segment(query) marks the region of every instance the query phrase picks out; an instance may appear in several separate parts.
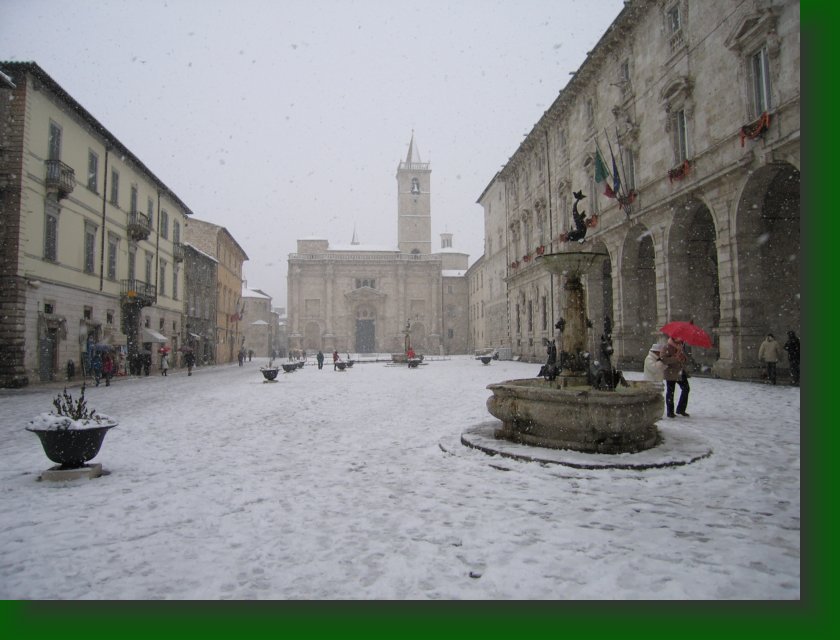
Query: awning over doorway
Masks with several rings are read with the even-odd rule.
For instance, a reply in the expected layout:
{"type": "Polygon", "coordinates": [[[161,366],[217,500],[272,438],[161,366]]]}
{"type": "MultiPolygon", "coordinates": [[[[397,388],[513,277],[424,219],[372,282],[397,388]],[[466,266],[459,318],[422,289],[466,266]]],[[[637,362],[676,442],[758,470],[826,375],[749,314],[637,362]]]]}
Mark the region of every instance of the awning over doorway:
{"type": "Polygon", "coordinates": [[[163,343],[167,342],[167,338],[159,333],[151,329],[143,328],[142,335],[142,341],[145,342],[159,343],[163,343]]]}

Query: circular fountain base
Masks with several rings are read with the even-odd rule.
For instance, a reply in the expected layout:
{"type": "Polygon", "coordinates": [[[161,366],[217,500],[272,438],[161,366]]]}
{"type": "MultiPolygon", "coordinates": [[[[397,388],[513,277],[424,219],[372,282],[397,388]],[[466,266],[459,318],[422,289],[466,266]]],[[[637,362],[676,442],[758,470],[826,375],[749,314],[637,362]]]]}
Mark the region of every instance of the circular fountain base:
{"type": "Polygon", "coordinates": [[[570,385],[568,380],[560,378],[554,381],[531,378],[507,381],[487,386],[494,393],[487,401],[488,411],[503,423],[495,432],[495,437],[527,445],[592,453],[618,454],[639,452],[656,446],[660,440],[656,423],[662,416],[664,405],[662,384],[647,382],[630,382],[628,387],[619,387],[614,391],[598,391],[589,386],[570,385]]]}

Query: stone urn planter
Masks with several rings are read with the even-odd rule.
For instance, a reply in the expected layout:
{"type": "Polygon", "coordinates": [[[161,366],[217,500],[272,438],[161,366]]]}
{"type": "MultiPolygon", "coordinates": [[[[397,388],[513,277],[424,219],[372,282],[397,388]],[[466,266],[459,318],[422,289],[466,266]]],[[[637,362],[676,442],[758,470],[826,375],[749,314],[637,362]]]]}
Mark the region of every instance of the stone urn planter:
{"type": "Polygon", "coordinates": [[[283,363],[281,365],[284,371],[284,372],[289,373],[294,372],[298,368],[297,364],[291,363],[293,364],[289,364],[283,363]]]}
{"type": "Polygon", "coordinates": [[[66,390],[53,401],[55,411],[39,414],[25,429],[38,435],[46,456],[58,465],[60,470],[70,470],[82,468],[98,454],[107,432],[119,423],[107,416],[101,415],[86,406],[83,387],[78,399],[74,400],[66,390]]]}
{"type": "Polygon", "coordinates": [[[279,371],[278,367],[261,367],[260,371],[267,382],[275,381],[279,371]]]}

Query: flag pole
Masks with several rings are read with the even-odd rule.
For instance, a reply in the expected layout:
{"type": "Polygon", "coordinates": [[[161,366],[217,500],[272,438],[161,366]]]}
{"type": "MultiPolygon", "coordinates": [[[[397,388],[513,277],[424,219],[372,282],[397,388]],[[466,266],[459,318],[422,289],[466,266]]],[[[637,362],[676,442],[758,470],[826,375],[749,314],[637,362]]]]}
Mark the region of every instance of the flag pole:
{"type": "MultiPolygon", "coordinates": [[[[624,176],[619,176],[622,177],[617,195],[622,197],[626,200],[630,196],[626,190],[624,176]]],[[[615,158],[609,138],[605,128],[605,134],[613,161],[615,162],[615,158]]],[[[629,219],[630,213],[630,208],[629,204],[625,205],[620,202],[619,203],[629,219]]],[[[621,148],[617,137],[617,145],[619,146],[619,150],[621,153],[621,148]]],[[[616,168],[618,171],[618,163],[616,163],[616,168]]],[[[616,134],[618,137],[618,133],[616,129],[616,134]]]]}

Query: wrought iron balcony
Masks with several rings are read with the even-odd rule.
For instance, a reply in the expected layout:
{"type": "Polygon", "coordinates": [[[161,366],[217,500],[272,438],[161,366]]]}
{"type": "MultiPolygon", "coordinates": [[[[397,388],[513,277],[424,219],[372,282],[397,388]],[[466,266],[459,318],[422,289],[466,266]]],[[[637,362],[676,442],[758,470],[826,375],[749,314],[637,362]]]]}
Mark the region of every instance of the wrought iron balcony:
{"type": "Polygon", "coordinates": [[[175,262],[184,262],[184,249],[183,245],[179,242],[175,242],[173,245],[173,258],[175,262]]]}
{"type": "Polygon", "coordinates": [[[138,211],[131,211],[128,215],[127,233],[132,240],[146,240],[150,234],[151,230],[150,220],[148,216],[138,211]]]}
{"type": "Polygon", "coordinates": [[[45,184],[48,192],[56,192],[58,199],[66,198],[74,189],[76,184],[74,169],[59,160],[46,160],[46,173],[45,184]]]}
{"type": "Polygon", "coordinates": [[[120,281],[121,285],[120,296],[123,303],[135,304],[143,307],[153,305],[156,301],[156,289],[155,285],[134,279],[126,279],[120,281]]]}

